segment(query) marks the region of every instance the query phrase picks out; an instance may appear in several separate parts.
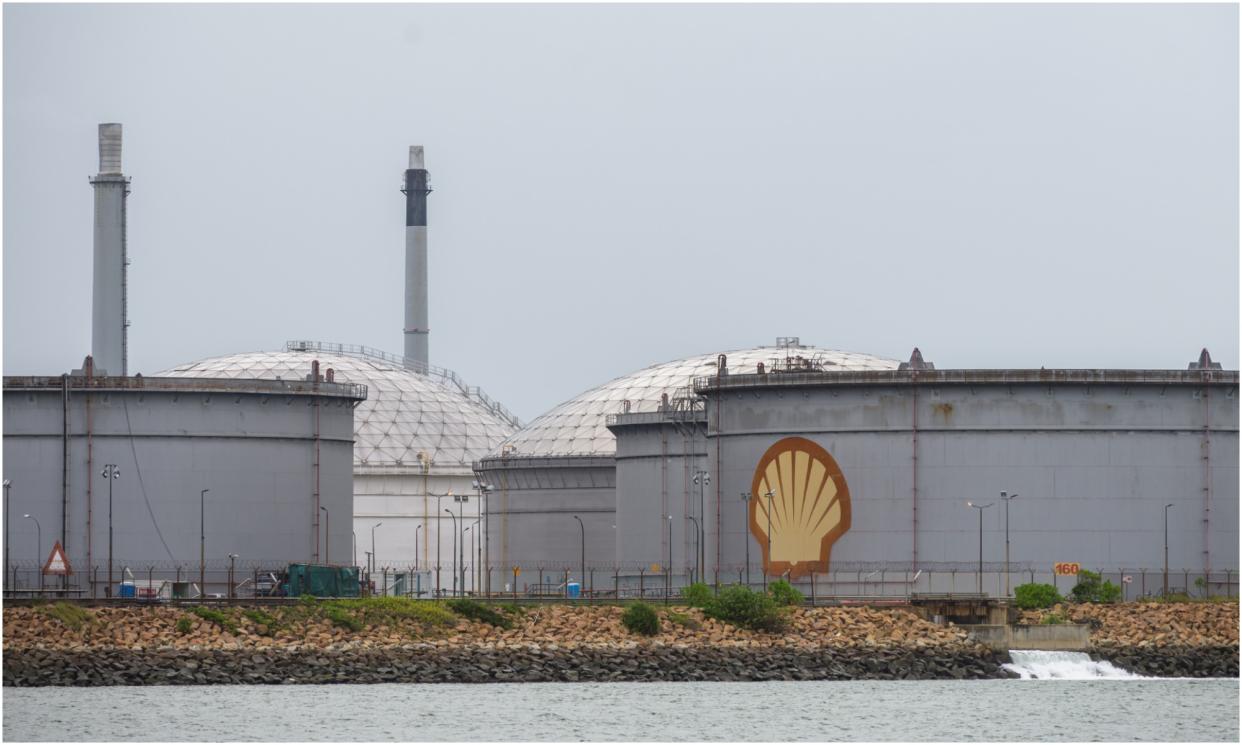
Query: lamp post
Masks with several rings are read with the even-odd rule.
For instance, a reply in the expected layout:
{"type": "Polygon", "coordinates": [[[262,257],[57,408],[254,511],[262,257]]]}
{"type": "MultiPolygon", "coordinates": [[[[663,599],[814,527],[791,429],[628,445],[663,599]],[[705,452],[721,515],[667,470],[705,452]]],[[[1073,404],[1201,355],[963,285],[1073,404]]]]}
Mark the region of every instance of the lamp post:
{"type": "Polygon", "coordinates": [[[982,520],[983,510],[994,505],[990,503],[983,505],[978,505],[968,501],[967,505],[979,511],[979,555],[977,581],[979,594],[983,594],[982,585],[983,547],[983,527],[982,520]]]}
{"type": "Polygon", "coordinates": [[[585,566],[585,529],[582,519],[577,515],[573,515],[573,518],[580,524],[581,538],[581,570],[580,583],[585,584],[586,573],[585,566]]]}
{"type": "Polygon", "coordinates": [[[43,581],[42,568],[39,562],[41,561],[41,526],[38,520],[29,514],[24,514],[23,517],[34,521],[36,525],[37,531],[36,556],[36,564],[39,568],[39,589],[43,590],[43,581]]]}
{"type": "Polygon", "coordinates": [[[10,526],[9,515],[11,480],[3,479],[4,497],[4,512],[5,534],[4,538],[5,550],[5,558],[4,583],[7,584],[8,571],[11,564],[10,559],[10,549],[9,528],[10,526]]]}
{"type": "Polygon", "coordinates": [[[747,588],[750,584],[749,563],[749,501],[752,497],[751,492],[741,492],[741,498],[744,508],[744,518],[742,528],[742,532],[745,550],[745,573],[747,588]]]}
{"type": "Polygon", "coordinates": [[[373,563],[377,560],[376,556],[375,535],[375,530],[384,523],[381,521],[372,526],[371,531],[371,553],[370,551],[371,558],[368,567],[368,572],[369,574],[373,573],[373,563]]]}
{"type": "Polygon", "coordinates": [[[457,543],[458,560],[458,564],[460,576],[458,581],[462,596],[464,596],[465,590],[464,538],[464,528],[465,528],[463,511],[464,505],[468,500],[468,495],[454,495],[454,501],[458,503],[458,522],[454,529],[461,529],[462,540],[457,543]]]}
{"type": "Polygon", "coordinates": [[[419,570],[419,534],[424,525],[420,523],[417,525],[415,535],[415,572],[417,573],[419,570]]]}
{"type": "Polygon", "coordinates": [[[351,530],[353,555],[353,564],[356,569],[359,566],[357,560],[357,548],[356,531],[351,530]]]}
{"type": "Polygon", "coordinates": [[[1010,595],[1010,559],[1009,548],[1010,544],[1009,537],[1009,502],[1014,499],[1019,498],[1018,494],[1007,495],[1006,491],[1001,491],[1000,496],[1005,505],[1005,596],[1007,599],[1010,595]]]}
{"type": "Polygon", "coordinates": [[[108,569],[108,585],[106,596],[111,597],[113,566],[113,532],[112,487],[113,481],[119,478],[119,470],[115,464],[106,464],[101,472],[101,476],[106,479],[109,485],[108,520],[109,524],[108,569]]]}
{"type": "Polygon", "coordinates": [[[481,566],[488,567],[484,587],[485,594],[490,596],[491,592],[490,585],[491,576],[490,571],[490,493],[493,489],[493,485],[482,482],[476,481],[472,484],[480,495],[483,512],[484,523],[482,545],[482,557],[481,566]]]}
{"type": "Polygon", "coordinates": [[[671,570],[673,549],[672,534],[672,527],[673,515],[667,515],[668,523],[668,562],[666,566],[666,582],[665,603],[667,606],[671,590],[671,570]]]}
{"type": "MultiPolygon", "coordinates": [[[[210,489],[202,489],[200,492],[200,580],[199,591],[201,597],[206,597],[205,572],[205,495],[210,489]]],[[[110,547],[110,553],[109,586],[111,586],[111,544],[110,547]]],[[[110,533],[111,531],[111,515],[110,517],[110,533]]]]}
{"type": "Polygon", "coordinates": [[[698,581],[702,581],[702,567],[699,553],[701,533],[701,527],[696,519],[691,515],[686,517],[695,524],[695,537],[696,543],[695,548],[696,570],[691,578],[693,584],[697,575],[698,581]]]}
{"type": "Polygon", "coordinates": [[[321,505],[320,510],[324,512],[325,529],[324,538],[325,552],[324,550],[326,564],[331,565],[329,538],[330,532],[330,514],[328,509],[321,505]]]}
{"type": "Polygon", "coordinates": [[[1168,546],[1168,509],[1175,505],[1171,504],[1165,504],[1164,511],[1164,555],[1163,578],[1163,597],[1167,599],[1168,593],[1168,555],[1169,551],[1168,546]]]}
{"type": "Polygon", "coordinates": [[[775,494],[773,490],[770,490],[763,495],[767,498],[767,552],[768,564],[764,566],[763,577],[763,585],[765,593],[766,591],[766,580],[768,568],[773,562],[771,549],[772,545],[772,532],[771,528],[772,508],[772,499],[775,494]]]}
{"type": "Polygon", "coordinates": [[[452,512],[450,508],[444,508],[444,511],[448,513],[453,521],[454,528],[453,535],[453,550],[452,554],[453,564],[453,594],[456,595],[458,574],[457,563],[457,544],[456,546],[458,532],[457,529],[457,516],[452,512]]]}
{"type": "MultiPolygon", "coordinates": [[[[470,532],[472,528],[477,528],[480,522],[477,518],[476,521],[464,529],[463,534],[463,549],[465,542],[464,533],[470,533],[471,557],[475,559],[475,550],[476,536],[479,530],[475,529],[473,533],[470,532]]],[[[463,562],[463,595],[465,592],[466,585],[465,580],[465,566],[463,562]]],[[[475,589],[477,593],[478,587],[477,579],[474,579],[475,589]]],[[[475,570],[472,574],[477,573],[477,559],[475,570]]]]}
{"type": "MultiPolygon", "coordinates": [[[[705,521],[705,487],[710,484],[711,478],[709,473],[703,470],[696,471],[693,479],[693,483],[699,486],[700,494],[700,513],[699,518],[705,521]]],[[[703,549],[704,537],[701,526],[696,520],[696,562],[699,568],[700,580],[701,578],[701,567],[703,562],[700,554],[703,549]]]]}
{"type": "Polygon", "coordinates": [[[230,553],[228,556],[230,560],[229,575],[229,584],[228,597],[232,599],[235,595],[235,560],[238,558],[238,554],[234,553],[230,553]]]}

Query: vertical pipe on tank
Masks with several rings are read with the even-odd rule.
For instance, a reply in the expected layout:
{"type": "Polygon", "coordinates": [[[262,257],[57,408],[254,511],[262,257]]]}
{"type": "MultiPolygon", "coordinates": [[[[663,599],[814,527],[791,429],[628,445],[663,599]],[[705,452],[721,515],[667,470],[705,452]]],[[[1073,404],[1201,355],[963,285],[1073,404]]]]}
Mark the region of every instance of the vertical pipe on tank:
{"type": "Polygon", "coordinates": [[[126,262],[126,203],[129,180],[121,172],[122,125],[118,123],[105,123],[98,126],[99,156],[99,173],[89,181],[94,188],[94,234],[92,318],[92,355],[98,368],[112,375],[127,375],[126,262]]]}
{"type": "Polygon", "coordinates": [[[404,185],[402,190],[406,198],[406,210],[405,263],[406,269],[404,343],[404,356],[409,360],[413,360],[416,367],[425,370],[429,362],[427,231],[427,196],[431,190],[428,186],[428,174],[424,167],[423,146],[409,146],[409,166],[404,175],[404,185]]]}

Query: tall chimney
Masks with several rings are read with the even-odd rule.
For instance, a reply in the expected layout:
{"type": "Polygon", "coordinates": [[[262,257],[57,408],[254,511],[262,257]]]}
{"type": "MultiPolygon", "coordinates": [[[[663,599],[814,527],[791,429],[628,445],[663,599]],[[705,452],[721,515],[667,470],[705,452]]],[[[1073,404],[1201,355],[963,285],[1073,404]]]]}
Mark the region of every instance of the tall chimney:
{"type": "Polygon", "coordinates": [[[98,126],[99,156],[99,173],[90,181],[94,189],[94,239],[93,312],[91,351],[97,372],[112,375],[127,375],[127,300],[126,203],[130,181],[121,172],[122,125],[118,123],[103,123],[98,126]]]}
{"type": "Polygon", "coordinates": [[[406,214],[405,257],[406,275],[405,294],[404,357],[414,361],[424,372],[429,362],[427,239],[427,196],[431,190],[428,185],[428,173],[424,167],[423,146],[409,146],[409,168],[405,171],[403,192],[406,197],[406,214]]]}

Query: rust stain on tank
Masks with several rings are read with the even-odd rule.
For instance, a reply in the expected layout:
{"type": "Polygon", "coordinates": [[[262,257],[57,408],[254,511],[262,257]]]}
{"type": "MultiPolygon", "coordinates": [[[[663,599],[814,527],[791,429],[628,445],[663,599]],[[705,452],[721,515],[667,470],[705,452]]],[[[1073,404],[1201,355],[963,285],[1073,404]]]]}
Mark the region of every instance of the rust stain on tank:
{"type": "Polygon", "coordinates": [[[934,413],[941,415],[946,421],[951,417],[954,408],[951,403],[939,403],[932,406],[934,413]]]}

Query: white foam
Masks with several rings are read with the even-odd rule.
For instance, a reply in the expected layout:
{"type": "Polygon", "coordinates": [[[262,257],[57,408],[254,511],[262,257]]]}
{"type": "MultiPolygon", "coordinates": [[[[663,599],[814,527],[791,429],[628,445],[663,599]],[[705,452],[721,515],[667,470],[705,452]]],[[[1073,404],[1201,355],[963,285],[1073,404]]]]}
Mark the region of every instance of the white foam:
{"type": "Polygon", "coordinates": [[[1117,667],[1106,661],[1094,661],[1086,653],[1078,652],[1023,650],[1010,650],[1010,656],[1013,662],[1002,667],[1019,674],[1022,679],[1050,679],[1077,680],[1106,678],[1113,679],[1141,679],[1147,676],[1140,676],[1117,667]]]}

